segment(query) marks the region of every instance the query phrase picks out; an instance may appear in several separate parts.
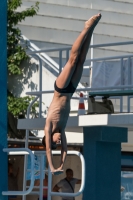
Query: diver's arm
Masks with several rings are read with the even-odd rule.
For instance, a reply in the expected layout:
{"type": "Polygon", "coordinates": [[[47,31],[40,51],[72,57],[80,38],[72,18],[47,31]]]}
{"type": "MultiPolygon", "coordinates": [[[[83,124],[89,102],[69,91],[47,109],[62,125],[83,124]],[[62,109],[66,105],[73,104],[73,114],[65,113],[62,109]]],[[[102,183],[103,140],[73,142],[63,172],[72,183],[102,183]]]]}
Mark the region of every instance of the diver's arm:
{"type": "Polygon", "coordinates": [[[61,134],[61,146],[62,144],[61,153],[61,160],[60,167],[58,168],[63,169],[64,163],[66,158],[67,152],[67,144],[65,132],[64,130],[61,134]]]}
{"type": "Polygon", "coordinates": [[[46,149],[46,153],[49,165],[51,171],[54,171],[55,170],[53,164],[52,157],[51,142],[51,138],[52,130],[51,125],[47,124],[49,125],[46,124],[45,128],[44,132],[45,130],[45,135],[46,149]]]}

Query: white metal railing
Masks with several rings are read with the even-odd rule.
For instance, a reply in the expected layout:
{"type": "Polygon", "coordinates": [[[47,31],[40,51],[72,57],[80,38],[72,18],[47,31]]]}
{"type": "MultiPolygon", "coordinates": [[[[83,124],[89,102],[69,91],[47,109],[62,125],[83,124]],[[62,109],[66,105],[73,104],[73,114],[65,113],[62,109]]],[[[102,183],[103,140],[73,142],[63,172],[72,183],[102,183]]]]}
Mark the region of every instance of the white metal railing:
{"type": "MultiPolygon", "coordinates": [[[[43,200],[43,188],[49,188],[47,187],[43,187],[43,180],[44,170],[45,172],[48,170],[44,169],[44,157],[46,157],[46,152],[44,151],[31,151],[30,149],[26,148],[6,148],[2,150],[10,155],[27,155],[29,154],[31,158],[31,169],[27,169],[26,167],[25,173],[26,175],[23,176],[23,185],[26,187],[23,187],[23,191],[3,191],[2,194],[5,195],[22,195],[24,199],[25,197],[26,199],[26,195],[38,194],[40,200],[43,200]],[[37,187],[34,187],[34,181],[35,179],[34,174],[36,170],[34,168],[34,157],[35,155],[39,155],[41,157],[40,162],[40,183],[39,192],[35,191],[32,191],[32,190],[37,187]],[[31,172],[31,175],[30,186],[26,186],[26,184],[27,178],[26,180],[27,171],[29,171],[31,172]],[[28,190],[25,189],[28,188],[28,190]]],[[[27,163],[26,161],[25,165],[27,168],[27,163]]],[[[38,169],[37,171],[39,171],[38,169]]]]}
{"type": "MultiPolygon", "coordinates": [[[[39,195],[39,199],[42,200],[42,196],[43,196],[41,191],[43,191],[43,188],[47,188],[48,190],[48,200],[51,200],[51,196],[57,196],[70,197],[74,197],[78,196],[83,192],[85,185],[85,161],[83,156],[80,152],[76,151],[69,151],[68,150],[67,155],[75,155],[79,156],[79,157],[81,161],[81,166],[82,170],[81,177],[81,185],[79,191],[75,193],[68,193],[56,192],[52,192],[52,174],[49,168],[48,171],[48,185],[47,187],[43,187],[43,170],[44,172],[43,167],[43,160],[41,160],[40,166],[42,166],[40,169],[40,185],[39,187],[40,191],[39,195]]],[[[44,151],[35,151],[33,152],[41,155],[43,155],[41,154],[46,155],[46,152],[44,151]]],[[[55,155],[59,155],[62,153],[59,151],[52,151],[52,154],[55,155]]],[[[33,191],[29,194],[39,194],[35,191],[33,191]]],[[[38,188],[37,186],[36,188],[38,188]]]]}
{"type": "MultiPolygon", "coordinates": [[[[56,192],[52,192],[52,174],[49,168],[48,171],[48,186],[43,187],[43,180],[44,170],[45,172],[48,170],[45,170],[46,166],[44,166],[44,156],[46,156],[46,152],[44,151],[32,151],[26,148],[5,148],[2,150],[10,155],[25,155],[29,154],[31,158],[31,169],[27,170],[31,172],[31,177],[30,186],[27,186],[28,190],[18,191],[4,191],[3,190],[2,195],[21,195],[25,196],[26,195],[39,194],[39,199],[42,200],[43,198],[43,190],[44,188],[48,189],[48,200],[51,200],[51,196],[59,196],[70,197],[74,197],[78,196],[83,192],[85,185],[85,161],[83,156],[80,152],[76,151],[68,151],[67,154],[70,155],[78,155],[81,161],[82,172],[81,177],[81,186],[78,192],[74,193],[68,193],[56,192]],[[38,155],[41,156],[40,163],[40,186],[38,187],[34,187],[34,171],[35,173],[34,164],[34,155],[38,155]],[[39,192],[35,191],[31,191],[35,188],[39,188],[40,191],[39,192]]],[[[61,152],[59,151],[52,151],[52,154],[55,155],[60,155],[61,152]]],[[[24,176],[23,183],[24,181],[26,186],[26,177],[24,176]]]]}
{"type": "MultiPolygon", "coordinates": [[[[39,188],[39,192],[37,191],[32,191],[28,194],[30,195],[37,194],[39,195],[39,200],[43,200],[43,189],[46,188],[48,189],[48,187],[44,187],[43,184],[43,180],[44,174],[49,170],[44,169],[46,168],[46,162],[44,162],[44,157],[46,157],[46,152],[44,151],[32,151],[33,154],[38,156],[39,154],[40,158],[40,185],[39,187],[35,186],[37,187],[34,186],[34,190],[35,188],[39,188]]],[[[26,188],[29,188],[29,186],[26,186],[26,178],[25,176],[23,181],[24,183],[26,188]]],[[[30,171],[29,169],[28,171],[30,171]]]]}
{"type": "MultiPolygon", "coordinates": [[[[39,85],[39,91],[33,92],[28,92],[25,94],[29,95],[33,95],[38,96],[39,100],[39,117],[41,117],[41,112],[42,106],[41,108],[42,102],[41,104],[42,98],[42,94],[54,93],[54,90],[50,90],[44,91],[41,90],[42,78],[42,71],[41,73],[42,67],[42,63],[41,59],[43,59],[42,57],[46,58],[46,59],[42,61],[47,62],[49,61],[49,63],[52,62],[52,66],[55,65],[57,69],[58,66],[50,57],[43,53],[54,52],[59,52],[59,73],[61,72],[62,68],[62,64],[63,54],[62,54],[65,50],[66,54],[66,61],[68,60],[69,56],[69,52],[71,48],[71,47],[52,48],[46,49],[40,49],[38,48],[32,43],[28,39],[29,44],[29,47],[30,51],[26,52],[30,55],[37,55],[39,58],[40,67],[39,80],[40,80],[39,85]]],[[[77,92],[81,91],[90,92],[88,91],[102,90],[109,89],[107,90],[118,89],[128,89],[133,87],[133,85],[131,85],[130,78],[130,70],[128,70],[128,85],[123,85],[123,76],[122,71],[123,59],[126,58],[127,58],[129,61],[132,56],[133,58],[133,54],[129,54],[131,55],[125,55],[108,57],[98,58],[93,58],[91,55],[91,59],[88,60],[92,62],[90,63],[93,65],[94,60],[95,61],[114,60],[119,59],[121,63],[121,86],[101,87],[97,88],[99,87],[94,88],[90,87],[76,89],[77,92]]],[[[132,45],[133,41],[129,41],[127,42],[110,43],[102,44],[90,45],[90,47],[91,49],[96,48],[114,46],[128,45],[132,45]]],[[[128,102],[127,109],[129,113],[130,111],[130,99],[133,98],[132,96],[129,96],[127,102],[128,102]]],[[[121,96],[120,107],[121,112],[122,110],[122,106],[123,101],[121,96]]],[[[29,113],[30,112],[30,108],[28,108],[29,113]]],[[[26,39],[27,41],[27,38],[25,38],[26,39]]],[[[129,69],[129,66],[128,67],[129,69]]],[[[73,97],[72,98],[73,100],[73,97]]]]}
{"type": "Polygon", "coordinates": [[[29,189],[24,191],[4,191],[3,190],[2,195],[25,195],[29,194],[32,190],[34,186],[34,155],[30,149],[26,148],[4,148],[3,151],[4,152],[8,153],[10,155],[22,155],[29,154],[31,158],[31,180],[29,189]]]}
{"type": "MultiPolygon", "coordinates": [[[[82,170],[81,179],[81,186],[78,192],[74,193],[69,193],[55,192],[51,192],[52,190],[51,186],[52,180],[52,176],[51,172],[49,172],[48,177],[48,200],[51,200],[51,196],[55,196],[70,197],[74,197],[78,196],[83,192],[85,185],[85,161],[83,156],[80,152],[76,151],[68,151],[67,154],[70,155],[75,155],[79,156],[79,157],[81,161],[82,170]]],[[[60,154],[60,151],[52,151],[52,153],[53,155],[58,154],[60,154]]]]}

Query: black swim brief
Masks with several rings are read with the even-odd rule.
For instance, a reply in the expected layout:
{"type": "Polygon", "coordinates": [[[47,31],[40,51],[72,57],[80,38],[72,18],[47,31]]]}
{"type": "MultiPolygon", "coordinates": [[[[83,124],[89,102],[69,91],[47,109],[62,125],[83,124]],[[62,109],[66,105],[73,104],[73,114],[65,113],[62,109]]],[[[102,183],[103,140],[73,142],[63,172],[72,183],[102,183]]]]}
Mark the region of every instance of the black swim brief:
{"type": "Polygon", "coordinates": [[[60,93],[74,93],[76,89],[73,85],[71,81],[66,88],[58,88],[56,84],[56,82],[55,80],[54,86],[55,90],[60,93]]]}

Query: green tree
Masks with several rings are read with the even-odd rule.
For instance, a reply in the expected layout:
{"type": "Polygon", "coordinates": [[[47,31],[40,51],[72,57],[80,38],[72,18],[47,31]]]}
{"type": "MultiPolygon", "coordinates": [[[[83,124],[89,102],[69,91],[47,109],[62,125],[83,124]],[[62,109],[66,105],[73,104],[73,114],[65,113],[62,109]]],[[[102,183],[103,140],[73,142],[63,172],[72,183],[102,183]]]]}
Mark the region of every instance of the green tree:
{"type": "MultiPolygon", "coordinates": [[[[29,58],[27,54],[26,55],[26,50],[25,48],[21,46],[20,42],[21,38],[21,32],[19,28],[17,27],[18,23],[25,19],[27,17],[32,17],[37,14],[37,12],[39,8],[39,4],[37,1],[34,6],[32,6],[29,8],[20,12],[16,11],[18,10],[16,9],[22,5],[22,0],[8,0],[7,21],[7,58],[8,72],[8,76],[14,75],[15,76],[19,76],[23,74],[24,73],[20,66],[21,65],[23,61],[27,60],[29,58]]],[[[8,92],[8,114],[9,112],[11,116],[15,118],[19,118],[20,115],[24,117],[25,117],[26,111],[29,104],[32,101],[33,97],[27,96],[23,97],[19,97],[15,96],[9,91],[8,92]]],[[[36,102],[32,108],[32,113],[33,113],[37,112],[35,108],[39,105],[36,102]]]]}

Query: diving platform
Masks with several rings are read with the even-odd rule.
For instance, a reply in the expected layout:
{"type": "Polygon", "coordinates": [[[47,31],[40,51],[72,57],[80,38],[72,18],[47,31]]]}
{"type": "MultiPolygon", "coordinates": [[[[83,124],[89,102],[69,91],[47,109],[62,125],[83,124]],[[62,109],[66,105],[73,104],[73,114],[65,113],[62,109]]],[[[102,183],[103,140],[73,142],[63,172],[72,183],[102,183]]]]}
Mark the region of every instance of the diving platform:
{"type": "MultiPolygon", "coordinates": [[[[19,119],[18,122],[17,128],[20,129],[35,130],[44,130],[44,129],[46,118],[35,118],[33,119],[19,119]]],[[[82,127],[79,127],[78,124],[78,116],[69,116],[67,123],[66,129],[65,130],[69,132],[82,132],[82,127]]]]}
{"type": "MultiPolygon", "coordinates": [[[[84,141],[83,146],[83,153],[85,160],[86,169],[87,169],[86,173],[85,188],[83,194],[83,200],[86,200],[86,196],[87,197],[92,200],[101,200],[106,199],[110,200],[114,199],[121,200],[121,194],[120,190],[121,184],[121,143],[126,143],[128,139],[128,130],[133,130],[133,113],[118,113],[116,114],[99,114],[89,115],[73,116],[69,116],[67,124],[66,131],[72,131],[83,132],[84,141]]],[[[37,119],[22,119],[18,120],[18,129],[43,130],[45,125],[45,118],[37,119]]]]}
{"type": "Polygon", "coordinates": [[[99,114],[80,116],[79,117],[78,125],[83,127],[83,135],[84,139],[83,149],[83,153],[85,160],[87,172],[86,173],[86,180],[85,184],[86,186],[84,190],[83,196],[83,200],[86,200],[86,196],[87,197],[92,200],[101,200],[106,199],[110,200],[115,199],[121,200],[121,190],[120,192],[121,184],[121,143],[124,143],[128,141],[128,130],[133,130],[133,113],[119,113],[117,114],[99,114]]]}
{"type": "MultiPolygon", "coordinates": [[[[115,114],[95,114],[76,116],[69,116],[66,128],[66,131],[74,131],[80,132],[82,129],[82,127],[91,126],[107,126],[120,127],[124,127],[128,128],[129,131],[133,130],[133,113],[119,113],[115,114]]],[[[17,128],[19,129],[38,130],[44,130],[45,122],[46,118],[35,118],[33,119],[18,119],[18,124],[17,128]]]]}
{"type": "Polygon", "coordinates": [[[128,128],[129,131],[133,130],[133,113],[118,113],[116,114],[97,114],[91,115],[91,114],[89,115],[79,116],[78,125],[84,127],[89,126],[89,127],[93,126],[97,126],[120,127],[128,128]]]}

